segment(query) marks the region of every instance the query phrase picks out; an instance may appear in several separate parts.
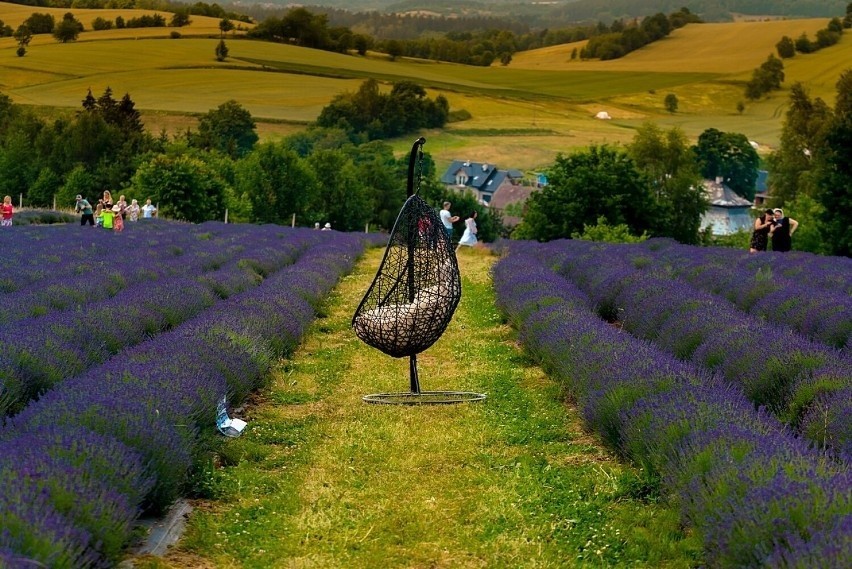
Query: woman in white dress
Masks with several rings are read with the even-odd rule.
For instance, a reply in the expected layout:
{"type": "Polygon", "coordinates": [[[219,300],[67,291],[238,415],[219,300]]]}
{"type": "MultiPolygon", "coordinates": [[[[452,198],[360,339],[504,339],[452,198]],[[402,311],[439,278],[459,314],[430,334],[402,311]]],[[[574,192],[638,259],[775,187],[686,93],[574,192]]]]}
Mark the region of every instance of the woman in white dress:
{"type": "Polygon", "coordinates": [[[472,246],[477,243],[477,228],[475,220],[478,212],[474,211],[465,220],[465,229],[463,235],[458,244],[456,251],[463,245],[472,246]]]}

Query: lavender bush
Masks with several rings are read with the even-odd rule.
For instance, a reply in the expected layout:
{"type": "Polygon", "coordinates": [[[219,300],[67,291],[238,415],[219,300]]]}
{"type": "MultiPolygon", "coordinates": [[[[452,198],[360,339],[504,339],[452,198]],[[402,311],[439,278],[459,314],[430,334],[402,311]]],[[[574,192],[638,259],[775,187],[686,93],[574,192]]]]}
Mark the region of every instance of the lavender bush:
{"type": "MultiPolygon", "coordinates": [[[[703,535],[709,566],[762,566],[779,559],[789,566],[835,567],[847,560],[852,551],[848,522],[852,484],[847,466],[815,452],[764,411],[756,409],[737,388],[705,368],[682,361],[596,317],[587,307],[591,300],[576,286],[547,270],[549,264],[566,260],[558,245],[524,244],[511,247],[511,253],[494,267],[494,280],[498,303],[518,329],[525,347],[564,383],[569,394],[576,399],[586,422],[617,450],[644,467],[650,480],[683,505],[684,517],[703,535]],[[526,287],[527,275],[534,275],[537,291],[526,287]]],[[[620,266],[608,275],[584,276],[586,286],[604,281],[626,267],[620,266]]],[[[579,245],[588,252],[595,246],[579,245]]]]}
{"type": "MultiPolygon", "coordinates": [[[[112,566],[130,535],[130,522],[143,510],[162,511],[180,494],[204,441],[215,428],[216,403],[227,392],[235,403],[263,382],[274,359],[294,349],[314,314],[314,308],[342,274],[350,270],[366,241],[357,236],[277,229],[203,225],[193,229],[224,233],[245,244],[246,257],[239,271],[252,273],[252,287],[229,271],[217,295],[222,298],[197,314],[133,346],[122,347],[108,359],[60,382],[5,423],[0,433],[0,450],[21,458],[9,468],[0,497],[0,543],[0,558],[14,564],[29,559],[53,567],[112,566]],[[251,246],[252,231],[270,232],[279,241],[281,250],[298,251],[299,257],[290,269],[280,270],[279,250],[251,246]],[[319,287],[297,281],[303,274],[316,276],[319,287]]],[[[228,259],[218,259],[208,266],[210,273],[227,270],[228,259]]]]}
{"type": "Polygon", "coordinates": [[[852,384],[852,361],[847,354],[807,339],[786,328],[747,315],[722,298],[698,289],[676,278],[663,279],[650,270],[655,252],[638,247],[593,244],[571,241],[545,245],[548,259],[555,259],[561,271],[575,281],[594,298],[601,314],[619,322],[622,327],[637,336],[652,341],[658,346],[682,359],[690,359],[706,368],[719,371],[727,379],[741,388],[756,406],[765,406],[777,416],[821,446],[827,445],[838,456],[848,456],[851,442],[847,437],[848,430],[839,414],[850,405],[843,398],[852,384]],[[832,433],[821,432],[813,422],[814,413],[828,408],[838,424],[832,433]],[[803,428],[806,412],[809,418],[807,429],[803,428]],[[829,381],[823,370],[832,369],[829,381]]]}

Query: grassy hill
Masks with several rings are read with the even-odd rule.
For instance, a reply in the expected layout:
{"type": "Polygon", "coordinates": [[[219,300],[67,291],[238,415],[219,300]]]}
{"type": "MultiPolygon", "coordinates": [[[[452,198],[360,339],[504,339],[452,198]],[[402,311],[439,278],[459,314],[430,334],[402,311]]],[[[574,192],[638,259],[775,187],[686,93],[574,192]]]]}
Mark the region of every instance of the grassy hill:
{"type": "MultiPolygon", "coordinates": [[[[735,111],[746,81],[783,35],[795,37],[806,31],[811,37],[828,22],[821,19],[691,25],[618,61],[570,61],[572,44],[517,54],[510,65],[484,68],[406,59],[392,61],[380,54],[362,57],[228,37],[230,56],[226,62],[216,62],[213,51],[218,40],[218,19],[193,16],[191,26],[180,29],[182,39],[167,39],[172,27],[83,32],[77,42],[61,45],[48,36],[37,36],[24,58],[16,58],[13,38],[0,38],[0,90],[19,103],[30,104],[54,113],[74,112],[89,87],[96,95],[109,85],[118,96],[130,92],[149,130],[179,130],[193,125],[198,115],[232,98],[242,103],[257,120],[262,138],[274,138],[305,127],[336,94],[357,89],[363,79],[373,77],[389,85],[392,81],[411,80],[447,97],[453,110],[467,109],[473,118],[427,134],[427,147],[441,166],[456,158],[486,161],[508,167],[535,169],[551,164],[555,154],[593,143],[630,141],[635,128],[645,119],[682,127],[691,138],[710,127],[741,132],[769,148],[778,141],[787,95],[784,90],[746,108],[742,116],[735,111]],[[676,93],[680,104],[677,114],[665,113],[663,99],[667,93],[676,93]],[[607,110],[614,120],[602,122],[593,118],[598,110],[607,110]]],[[[787,86],[798,80],[807,84],[813,94],[832,102],[835,80],[852,59],[852,37],[848,33],[837,46],[786,61],[787,86]]],[[[50,10],[0,3],[0,18],[14,27],[32,12],[50,10]]],[[[94,17],[132,17],[141,11],[71,10],[88,26],[94,17]]],[[[408,137],[395,143],[402,152],[410,146],[408,137]]]]}
{"type": "MultiPolygon", "coordinates": [[[[189,25],[181,28],[151,28],[117,29],[92,32],[92,21],[99,17],[114,21],[116,17],[120,16],[126,20],[140,17],[144,15],[153,15],[158,13],[165,16],[168,22],[172,14],[163,11],[126,9],[74,9],[30,6],[0,2],[0,20],[15,29],[34,12],[52,14],[57,21],[61,20],[65,13],[72,12],[88,31],[80,39],[105,39],[115,37],[140,37],[167,36],[171,30],[177,30],[183,35],[216,35],[220,34],[219,25],[220,19],[203,16],[191,16],[191,21],[189,25]]],[[[35,36],[33,44],[54,41],[48,36],[35,36]]],[[[241,22],[235,22],[246,29],[254,25],[241,22]]]]}

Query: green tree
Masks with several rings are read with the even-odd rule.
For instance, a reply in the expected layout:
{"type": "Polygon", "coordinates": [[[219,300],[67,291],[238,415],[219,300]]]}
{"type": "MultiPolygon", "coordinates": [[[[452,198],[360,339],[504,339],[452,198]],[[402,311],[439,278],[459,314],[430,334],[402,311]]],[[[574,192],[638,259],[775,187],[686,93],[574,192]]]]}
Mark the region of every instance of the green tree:
{"type": "Polygon", "coordinates": [[[181,8],[174,11],[169,24],[172,27],[183,27],[189,25],[191,22],[189,8],[181,8]]]}
{"type": "Polygon", "coordinates": [[[826,238],[824,224],[825,207],[815,199],[804,194],[800,194],[796,199],[788,202],[784,207],[785,215],[798,221],[799,225],[793,240],[793,249],[819,254],[835,254],[826,238]]]}
{"type": "Polygon", "coordinates": [[[47,34],[52,33],[56,24],[55,18],[51,14],[43,13],[32,13],[23,23],[34,35],[41,34],[47,34]]]}
{"type": "Polygon", "coordinates": [[[362,231],[370,218],[372,205],[368,199],[366,187],[359,177],[357,169],[351,159],[339,150],[317,150],[308,157],[308,163],[316,175],[319,187],[316,204],[313,209],[319,216],[312,221],[330,222],[334,229],[345,231],[362,231]]]}
{"type": "Polygon", "coordinates": [[[71,12],[65,14],[62,20],[58,22],[53,30],[53,35],[56,40],[62,43],[66,43],[77,40],[79,35],[83,30],[83,26],[71,12]]]}
{"type": "Polygon", "coordinates": [[[664,102],[666,110],[670,113],[675,113],[678,109],[678,99],[676,95],[672,93],[670,93],[665,96],[664,102]]]}
{"type": "Polygon", "coordinates": [[[237,195],[246,196],[251,206],[251,221],[267,223],[289,224],[294,213],[302,224],[317,217],[310,209],[317,200],[318,185],[316,177],[309,165],[292,150],[279,143],[263,143],[237,163],[234,188],[237,195]]]}
{"type": "Polygon", "coordinates": [[[228,56],[229,50],[224,40],[220,38],[220,42],[216,45],[215,52],[215,56],[217,60],[221,62],[225,60],[228,56]]]}
{"type": "Polygon", "coordinates": [[[699,166],[701,174],[704,178],[712,179],[721,177],[726,184],[739,195],[751,201],[754,197],[760,159],[756,151],[743,134],[722,132],[714,128],[706,129],[699,137],[697,145],[693,147],[699,166]]]}
{"type": "Polygon", "coordinates": [[[357,146],[349,145],[343,149],[352,160],[357,169],[359,178],[363,181],[367,190],[367,196],[372,204],[370,221],[371,225],[390,230],[394,224],[400,208],[406,199],[407,155],[398,160],[394,157],[392,146],[382,141],[372,141],[357,146]]]}
{"type": "Polygon", "coordinates": [[[746,97],[751,100],[757,100],[770,91],[780,89],[782,83],[785,77],[782,61],[771,54],[770,54],[766,61],[758,68],[754,70],[751,80],[747,83],[745,93],[746,97]]]}
{"type": "Polygon", "coordinates": [[[362,34],[355,34],[353,38],[353,45],[358,54],[362,56],[366,55],[367,50],[371,49],[372,42],[372,38],[369,37],[362,34]]]}
{"type": "Polygon", "coordinates": [[[653,227],[657,220],[656,207],[648,181],[632,159],[623,151],[603,144],[568,156],[559,154],[554,165],[548,171],[549,184],[532,195],[527,203],[527,210],[520,225],[516,228],[513,237],[546,241],[568,237],[576,232],[582,232],[585,225],[595,225],[601,215],[609,225],[627,224],[635,235],[639,235],[653,227]]]}
{"type": "Polygon", "coordinates": [[[32,39],[33,35],[29,28],[25,24],[21,24],[14,33],[13,36],[18,45],[16,53],[19,57],[25,56],[26,50],[32,39]]]}
{"type": "Polygon", "coordinates": [[[391,60],[395,60],[404,54],[404,46],[402,42],[397,40],[389,40],[385,42],[384,48],[386,53],[390,56],[391,60]]]}
{"type": "Polygon", "coordinates": [[[795,42],[795,47],[797,52],[805,54],[811,53],[816,50],[816,46],[808,37],[807,33],[803,32],[795,42]]]}
{"type": "Polygon", "coordinates": [[[159,204],[160,212],[164,216],[196,223],[217,219],[224,219],[226,184],[214,169],[200,159],[186,154],[176,156],[160,154],[141,166],[133,177],[131,186],[141,194],[149,196],[159,204]]]}
{"type": "Polygon", "coordinates": [[[219,21],[220,37],[224,37],[226,33],[234,29],[234,25],[232,21],[228,18],[224,18],[219,21]]]}
{"type": "Polygon", "coordinates": [[[202,116],[199,121],[197,136],[192,137],[194,145],[201,148],[217,150],[233,158],[238,158],[245,155],[253,148],[259,137],[256,132],[256,124],[250,113],[234,100],[230,100],[202,116]]]}
{"type": "Polygon", "coordinates": [[[852,223],[850,223],[850,211],[852,211],[852,161],[850,161],[850,149],[852,149],[852,69],[847,69],[841,75],[837,83],[837,97],[834,111],[826,130],[824,151],[816,157],[819,166],[818,175],[818,199],[824,209],[821,216],[823,236],[830,252],[836,255],[852,256],[852,223]]]}
{"type": "Polygon", "coordinates": [[[81,164],[79,164],[66,174],[64,183],[57,193],[57,204],[65,207],[69,207],[75,203],[75,196],[79,194],[85,196],[92,196],[99,195],[103,189],[85,166],[81,164]]]}
{"type": "Polygon", "coordinates": [[[107,30],[112,29],[113,25],[112,20],[108,20],[103,18],[99,16],[92,21],[92,29],[96,31],[107,30]]]}
{"type": "Polygon", "coordinates": [[[821,155],[825,140],[825,134],[831,115],[831,108],[820,98],[811,99],[804,85],[798,82],[792,85],[778,149],[768,157],[769,173],[768,185],[771,189],[771,199],[774,206],[784,207],[801,194],[815,197],[817,192],[817,183],[814,172],[814,157],[821,155]]]}
{"type": "Polygon", "coordinates": [[[48,167],[42,168],[33,184],[30,187],[27,195],[30,206],[49,207],[53,205],[54,196],[57,196],[57,205],[60,207],[68,207],[68,204],[63,202],[58,195],[58,193],[63,184],[60,177],[48,167]]]}
{"type": "Polygon", "coordinates": [[[657,206],[657,217],[652,228],[653,235],[671,237],[683,243],[696,244],[699,240],[699,229],[701,217],[707,209],[708,203],[701,181],[701,176],[685,134],[680,129],[674,128],[665,132],[653,123],[646,123],[640,127],[628,148],[629,154],[651,183],[652,194],[657,206]]]}
{"type": "Polygon", "coordinates": [[[784,35],[775,46],[779,57],[783,59],[791,58],[795,56],[795,44],[791,37],[784,35]]]}
{"type": "Polygon", "coordinates": [[[12,128],[10,132],[6,133],[0,147],[0,195],[7,195],[16,196],[21,193],[26,194],[29,187],[35,179],[38,173],[37,157],[33,155],[31,138],[23,128],[12,128]]]}

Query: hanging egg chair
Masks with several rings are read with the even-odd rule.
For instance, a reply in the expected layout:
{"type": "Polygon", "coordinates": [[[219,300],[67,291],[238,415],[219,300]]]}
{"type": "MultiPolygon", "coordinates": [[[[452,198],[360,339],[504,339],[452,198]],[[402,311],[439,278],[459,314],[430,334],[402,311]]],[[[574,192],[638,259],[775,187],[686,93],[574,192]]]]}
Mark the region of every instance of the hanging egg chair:
{"type": "Polygon", "coordinates": [[[416,356],[436,342],[446,329],[461,298],[461,281],[457,261],[451,242],[436,211],[418,196],[422,176],[423,158],[422,149],[425,139],[421,137],[413,145],[409,159],[407,198],[398,215],[377,274],[353,316],[352,326],[357,336],[367,344],[394,358],[409,357],[410,391],[401,393],[383,393],[368,395],[363,398],[368,403],[420,404],[453,403],[485,399],[483,394],[454,391],[420,391],[416,356]]]}

